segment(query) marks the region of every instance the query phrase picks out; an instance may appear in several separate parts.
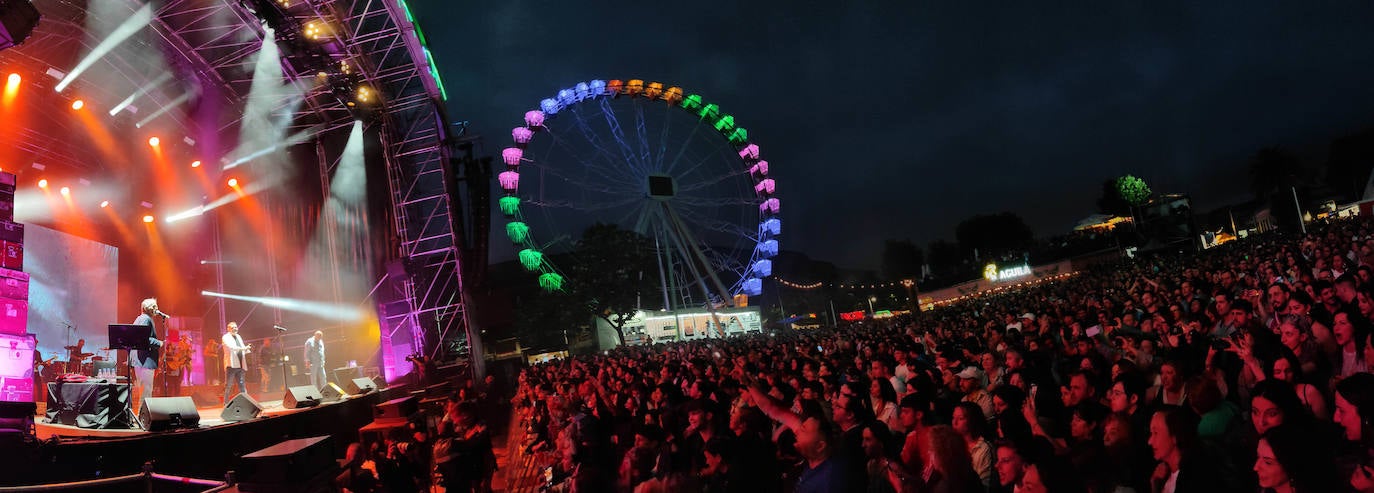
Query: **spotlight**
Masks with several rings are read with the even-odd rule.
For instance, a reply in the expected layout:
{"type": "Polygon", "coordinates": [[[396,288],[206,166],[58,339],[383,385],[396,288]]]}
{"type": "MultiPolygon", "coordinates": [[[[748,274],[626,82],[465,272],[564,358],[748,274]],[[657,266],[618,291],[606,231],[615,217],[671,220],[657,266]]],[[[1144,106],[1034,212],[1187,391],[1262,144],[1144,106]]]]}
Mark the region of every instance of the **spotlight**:
{"type": "Polygon", "coordinates": [[[191,167],[193,168],[197,168],[201,166],[202,162],[200,160],[196,160],[191,163],[191,167]]]}
{"type": "Polygon", "coordinates": [[[160,144],[160,139],[157,137],[151,137],[148,141],[149,145],[153,147],[158,147],[160,144]]]}
{"type": "Polygon", "coordinates": [[[105,200],[100,202],[99,207],[103,208],[107,208],[109,205],[109,201],[107,200],[105,200]]]}
{"type": "Polygon", "coordinates": [[[48,181],[45,179],[40,179],[38,182],[38,187],[46,189],[48,185],[48,181]]]}
{"type": "Polygon", "coordinates": [[[360,85],[356,91],[356,98],[359,103],[367,103],[371,102],[374,96],[374,91],[369,87],[365,85],[360,85]]]}
{"type": "Polygon", "coordinates": [[[239,184],[237,179],[235,178],[230,178],[227,183],[229,187],[236,188],[237,188],[239,184]]]}
{"type": "Polygon", "coordinates": [[[63,186],[59,191],[61,195],[65,196],[69,196],[70,194],[70,188],[66,186],[63,186]]]}
{"type": "Polygon", "coordinates": [[[151,215],[144,215],[142,219],[143,223],[150,223],[154,222],[154,217],[151,215]]]}
{"type": "Polygon", "coordinates": [[[22,78],[19,74],[15,73],[11,73],[7,79],[7,84],[11,86],[17,86],[22,82],[22,78]]]}
{"type": "Polygon", "coordinates": [[[74,110],[81,110],[84,106],[84,101],[80,100],[76,100],[71,104],[71,108],[74,110]]]}

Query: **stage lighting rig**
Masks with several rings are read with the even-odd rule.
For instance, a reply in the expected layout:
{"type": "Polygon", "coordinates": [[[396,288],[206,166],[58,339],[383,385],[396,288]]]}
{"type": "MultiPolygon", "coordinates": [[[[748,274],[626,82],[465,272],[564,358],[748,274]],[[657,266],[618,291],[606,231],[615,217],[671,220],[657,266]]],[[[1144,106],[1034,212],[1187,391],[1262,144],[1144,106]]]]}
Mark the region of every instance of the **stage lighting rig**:
{"type": "Polygon", "coordinates": [[[280,51],[283,62],[296,74],[314,74],[340,104],[352,110],[359,119],[371,119],[383,100],[376,89],[366,84],[362,72],[350,58],[350,54],[331,19],[333,15],[308,1],[254,0],[241,0],[242,4],[257,17],[270,32],[280,51]]]}

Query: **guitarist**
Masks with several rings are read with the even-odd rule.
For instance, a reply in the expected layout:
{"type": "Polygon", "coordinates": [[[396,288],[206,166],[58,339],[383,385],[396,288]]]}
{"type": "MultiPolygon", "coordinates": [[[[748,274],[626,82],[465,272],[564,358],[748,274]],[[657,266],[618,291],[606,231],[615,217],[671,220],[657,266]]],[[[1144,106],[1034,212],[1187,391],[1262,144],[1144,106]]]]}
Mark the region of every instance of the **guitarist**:
{"type": "Polygon", "coordinates": [[[235,394],[231,393],[233,388],[237,383],[238,393],[247,394],[245,379],[246,366],[245,361],[246,355],[251,352],[251,345],[245,344],[238,332],[238,324],[230,321],[227,326],[228,331],[222,338],[226,378],[223,403],[228,404],[235,394]]]}
{"type": "Polygon", "coordinates": [[[183,378],[183,373],[187,368],[190,358],[190,348],[185,339],[186,335],[182,335],[165,351],[163,364],[165,371],[163,375],[163,386],[164,396],[181,396],[181,386],[183,378]]]}

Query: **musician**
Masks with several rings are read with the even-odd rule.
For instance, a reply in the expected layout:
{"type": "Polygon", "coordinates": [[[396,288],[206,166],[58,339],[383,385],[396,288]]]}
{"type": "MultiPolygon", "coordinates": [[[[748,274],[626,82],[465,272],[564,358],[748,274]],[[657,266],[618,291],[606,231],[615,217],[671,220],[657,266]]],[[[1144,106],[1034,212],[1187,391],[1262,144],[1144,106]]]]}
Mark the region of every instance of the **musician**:
{"type": "MultiPolygon", "coordinates": [[[[160,312],[156,298],[148,298],[141,302],[141,313],[132,324],[137,325],[145,325],[149,327],[150,334],[147,348],[136,350],[130,363],[142,388],[141,396],[134,401],[140,401],[144,398],[153,396],[154,380],[160,357],[160,350],[164,342],[158,339],[154,316],[166,317],[160,312]]],[[[84,340],[78,344],[84,344],[84,340]]]]}
{"type": "Polygon", "coordinates": [[[238,393],[247,393],[245,381],[245,356],[251,352],[251,345],[245,344],[238,332],[238,323],[231,322],[227,324],[228,332],[222,337],[223,353],[225,364],[225,380],[224,403],[229,403],[233,396],[232,390],[236,383],[238,387],[238,393]]]}
{"type": "Polygon", "coordinates": [[[325,351],[323,339],[324,335],[321,331],[317,330],[309,340],[308,338],[304,345],[305,353],[304,360],[306,364],[306,368],[310,375],[311,384],[318,389],[322,388],[327,382],[324,369],[325,363],[325,351]]]}
{"type": "Polygon", "coordinates": [[[188,372],[190,359],[190,347],[186,340],[184,333],[164,351],[164,360],[162,364],[164,369],[163,382],[163,396],[181,396],[181,386],[184,375],[188,372]]]}
{"type": "Polygon", "coordinates": [[[183,333],[176,345],[178,354],[181,356],[179,360],[183,378],[179,381],[184,385],[193,385],[191,371],[192,362],[194,351],[191,341],[191,336],[185,333],[183,333]]]}
{"type": "Polygon", "coordinates": [[[282,353],[277,347],[273,346],[273,341],[270,337],[262,340],[262,346],[259,351],[260,355],[258,359],[261,375],[261,387],[264,391],[277,390],[277,384],[280,377],[280,373],[281,357],[282,353]]]}
{"type": "Polygon", "coordinates": [[[206,384],[213,385],[217,385],[221,383],[222,374],[224,366],[221,363],[221,357],[222,345],[219,339],[207,338],[203,351],[204,362],[204,366],[206,370],[206,384]]]}
{"type": "Polygon", "coordinates": [[[65,349],[68,349],[67,370],[68,373],[80,373],[80,368],[83,360],[91,355],[84,352],[84,346],[86,342],[82,337],[74,346],[66,346],[65,349]]]}

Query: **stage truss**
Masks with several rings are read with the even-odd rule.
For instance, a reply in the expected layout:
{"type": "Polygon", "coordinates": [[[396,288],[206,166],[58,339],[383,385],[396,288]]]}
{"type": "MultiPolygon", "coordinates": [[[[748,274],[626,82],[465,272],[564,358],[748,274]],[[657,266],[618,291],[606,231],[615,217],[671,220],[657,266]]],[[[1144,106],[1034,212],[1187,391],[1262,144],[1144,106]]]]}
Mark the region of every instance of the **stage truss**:
{"type": "MultiPolygon", "coordinates": [[[[371,245],[330,247],[334,262],[371,265],[375,272],[386,274],[372,290],[381,321],[382,366],[403,371],[409,367],[391,348],[404,346],[442,359],[451,347],[468,347],[474,372],[482,375],[481,346],[467,309],[467,264],[485,265],[487,214],[485,169],[446,115],[446,96],[431,57],[404,0],[292,0],[287,8],[274,0],[169,0],[156,4],[151,28],[166,55],[166,69],[178,80],[215,88],[214,97],[229,107],[244,108],[252,83],[253,65],[265,35],[274,34],[283,52],[283,74],[304,97],[291,119],[291,131],[321,135],[346,129],[361,118],[378,138],[388,177],[387,228],[395,240],[373,240],[371,245]],[[299,27],[310,20],[324,20],[337,28],[329,45],[315,46],[285,26],[299,27]],[[368,85],[382,97],[375,106],[354,107],[340,93],[340,83],[368,85]],[[335,74],[341,62],[348,62],[347,75],[335,74]],[[329,83],[321,83],[327,68],[329,83]]],[[[84,34],[83,19],[91,13],[86,2],[65,0],[35,1],[45,18],[22,48],[0,52],[0,62],[29,66],[34,73],[61,66],[91,47],[84,34]]],[[[96,161],[69,149],[55,136],[25,135],[15,145],[75,166],[96,161]]],[[[95,69],[123,75],[131,87],[149,86],[157,76],[145,60],[105,57],[95,69]]],[[[174,105],[183,91],[176,84],[164,84],[147,92],[144,113],[174,105]]],[[[327,192],[332,172],[340,165],[341,153],[315,145],[321,181],[327,192]]],[[[241,128],[243,112],[226,112],[208,132],[234,136],[241,128]]],[[[115,87],[100,97],[116,100],[123,97],[115,87]]],[[[130,13],[144,6],[139,2],[126,0],[130,13]]],[[[196,124],[177,115],[179,125],[191,128],[196,124]]],[[[91,86],[81,89],[94,95],[103,88],[91,86]]],[[[220,327],[226,317],[220,304],[220,327]]]]}

